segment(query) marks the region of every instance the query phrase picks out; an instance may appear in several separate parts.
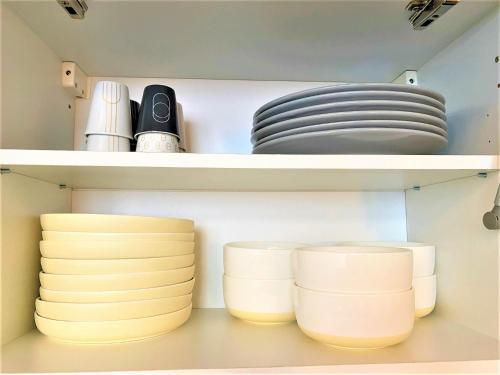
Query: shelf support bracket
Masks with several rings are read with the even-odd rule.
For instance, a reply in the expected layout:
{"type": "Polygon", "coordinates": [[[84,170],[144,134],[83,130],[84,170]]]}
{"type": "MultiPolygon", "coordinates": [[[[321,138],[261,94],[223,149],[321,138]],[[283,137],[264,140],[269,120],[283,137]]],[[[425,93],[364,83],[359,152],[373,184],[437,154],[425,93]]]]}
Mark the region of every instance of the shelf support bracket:
{"type": "Polygon", "coordinates": [[[418,85],[418,78],[417,71],[413,70],[407,70],[402,73],[395,79],[391,82],[394,83],[399,84],[418,85]]]}
{"type": "Polygon", "coordinates": [[[79,98],[88,98],[90,93],[89,84],[89,78],[75,62],[62,62],[62,86],[68,90],[74,97],[79,98]]]}

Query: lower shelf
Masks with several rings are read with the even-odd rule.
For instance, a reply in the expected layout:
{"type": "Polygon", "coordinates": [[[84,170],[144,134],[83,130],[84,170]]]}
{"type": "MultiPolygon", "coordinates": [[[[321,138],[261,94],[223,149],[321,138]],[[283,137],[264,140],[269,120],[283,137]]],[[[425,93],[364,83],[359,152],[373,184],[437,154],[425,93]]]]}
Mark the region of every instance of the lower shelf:
{"type": "Polygon", "coordinates": [[[270,368],[300,368],[304,371],[314,371],[315,366],[326,366],[330,366],[349,365],[419,363],[476,361],[497,367],[499,341],[434,315],[417,321],[413,334],[406,342],[390,348],[367,351],[351,351],[334,349],[316,342],[303,335],[296,324],[277,326],[265,326],[251,325],[233,318],[223,309],[195,309],[188,323],[169,334],[152,339],[130,343],[107,345],[72,345],[51,340],[35,330],[2,347],[2,372],[71,372],[172,370],[270,368]]]}

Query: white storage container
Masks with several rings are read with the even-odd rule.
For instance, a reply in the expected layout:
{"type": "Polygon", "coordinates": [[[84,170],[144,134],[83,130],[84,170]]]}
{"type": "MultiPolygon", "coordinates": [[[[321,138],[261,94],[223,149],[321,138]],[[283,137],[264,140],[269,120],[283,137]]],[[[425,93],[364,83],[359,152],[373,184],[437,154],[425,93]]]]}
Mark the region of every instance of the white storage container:
{"type": "MultiPolygon", "coordinates": [[[[422,31],[412,29],[405,1],[279,2],[121,2],[89,1],[85,20],[72,20],[56,1],[2,2],[2,135],[0,152],[2,204],[1,262],[2,266],[2,371],[11,373],[187,371],[309,372],[495,372],[498,365],[498,231],[485,229],[481,216],[492,208],[499,181],[499,92],[498,87],[499,13],[497,1],[461,1],[422,31]],[[223,243],[249,240],[302,242],[357,241],[421,242],[436,245],[437,304],[431,315],[416,321],[413,332],[403,344],[361,354],[335,350],[310,339],[294,324],[258,328],[233,319],[223,310],[223,243]],[[66,345],[48,339],[35,329],[33,312],[39,291],[41,214],[70,212],[193,218],[196,222],[196,284],[193,294],[193,313],[188,322],[174,332],[143,342],[101,346],[66,345]],[[343,82],[390,82],[395,81],[429,88],[445,96],[449,143],[440,155],[251,155],[250,131],[255,110],[272,99],[296,91],[343,82]],[[85,152],[85,131],[93,86],[104,79],[127,84],[131,99],[139,102],[145,85],[162,84],[172,87],[182,105],[191,153],[157,154],[126,152],[85,152]]],[[[167,238],[171,240],[193,241],[192,235],[167,238]]]]}

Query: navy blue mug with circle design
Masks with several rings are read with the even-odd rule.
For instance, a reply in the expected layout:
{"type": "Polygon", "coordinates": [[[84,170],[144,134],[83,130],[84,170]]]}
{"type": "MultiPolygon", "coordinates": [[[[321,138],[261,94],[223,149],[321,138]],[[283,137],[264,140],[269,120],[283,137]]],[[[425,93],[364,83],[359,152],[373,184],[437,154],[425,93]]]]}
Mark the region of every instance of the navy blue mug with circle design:
{"type": "Polygon", "coordinates": [[[151,132],[164,133],[173,135],[179,138],[179,132],[177,124],[177,115],[175,91],[170,87],[162,85],[150,85],[145,88],[144,91],[140,108],[137,129],[134,136],[137,139],[140,134],[151,132]]]}

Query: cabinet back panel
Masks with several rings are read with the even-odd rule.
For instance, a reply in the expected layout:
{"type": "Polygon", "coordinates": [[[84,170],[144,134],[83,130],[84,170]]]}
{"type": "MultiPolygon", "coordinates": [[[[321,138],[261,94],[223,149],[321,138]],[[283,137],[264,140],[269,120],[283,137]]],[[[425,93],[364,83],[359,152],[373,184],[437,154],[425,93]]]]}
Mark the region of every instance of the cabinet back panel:
{"type": "Polygon", "coordinates": [[[498,308],[499,230],[488,230],[483,226],[482,219],[483,214],[492,208],[496,190],[500,181],[498,173],[493,173],[485,179],[476,177],[425,187],[420,191],[408,191],[406,195],[408,239],[436,244],[437,302],[436,313],[442,316],[494,337],[498,337],[498,326],[499,312],[498,308]]]}
{"type": "Polygon", "coordinates": [[[194,307],[223,307],[222,283],[223,265],[223,244],[230,241],[249,240],[282,240],[310,243],[326,241],[355,240],[406,240],[404,192],[363,193],[357,192],[315,193],[307,192],[294,193],[254,192],[194,192],[77,190],[73,192],[73,212],[187,217],[195,220],[197,241],[196,258],[196,274],[197,282],[194,295],[194,307]]]}

